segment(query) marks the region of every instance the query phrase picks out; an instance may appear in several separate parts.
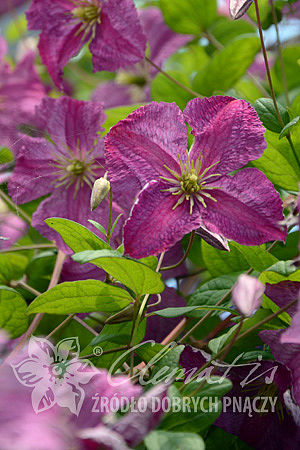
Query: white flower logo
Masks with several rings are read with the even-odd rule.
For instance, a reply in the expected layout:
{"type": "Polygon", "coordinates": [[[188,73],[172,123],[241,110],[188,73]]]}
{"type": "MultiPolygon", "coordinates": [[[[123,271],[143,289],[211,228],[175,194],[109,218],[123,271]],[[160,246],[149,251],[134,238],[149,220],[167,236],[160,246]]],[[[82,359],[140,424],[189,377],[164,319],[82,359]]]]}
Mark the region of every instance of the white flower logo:
{"type": "Polygon", "coordinates": [[[47,410],[56,404],[62,407],[67,407],[70,411],[78,416],[84,400],[85,393],[81,385],[87,384],[96,373],[93,365],[89,360],[79,359],[80,348],[78,338],[74,337],[63,339],[54,347],[51,342],[43,338],[39,338],[32,336],[28,345],[28,358],[16,364],[10,364],[18,381],[24,386],[33,388],[31,396],[33,409],[37,413],[47,410]]]}

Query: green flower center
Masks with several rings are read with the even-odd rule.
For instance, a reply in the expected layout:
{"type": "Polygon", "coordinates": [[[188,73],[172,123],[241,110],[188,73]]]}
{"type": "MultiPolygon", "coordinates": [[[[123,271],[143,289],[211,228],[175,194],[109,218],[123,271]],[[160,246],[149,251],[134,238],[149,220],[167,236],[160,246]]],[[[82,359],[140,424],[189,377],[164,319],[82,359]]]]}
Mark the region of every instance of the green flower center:
{"type": "Polygon", "coordinates": [[[75,21],[81,21],[81,25],[76,34],[77,35],[83,32],[82,40],[84,40],[89,33],[92,32],[92,40],[95,36],[96,28],[101,22],[101,18],[100,15],[101,11],[101,7],[99,5],[98,0],[90,0],[92,1],[84,0],[72,0],[76,7],[72,11],[72,15],[75,21]]]}
{"type": "Polygon", "coordinates": [[[92,189],[94,181],[100,176],[95,171],[103,167],[95,161],[90,155],[93,149],[89,150],[84,155],[82,150],[76,150],[76,155],[72,149],[68,148],[70,158],[66,155],[59,154],[59,157],[57,154],[53,155],[53,162],[51,165],[56,169],[54,173],[57,177],[53,182],[56,187],[66,186],[66,190],[75,183],[75,187],[74,198],[75,198],[79,190],[85,183],[92,189]]]}
{"type": "Polygon", "coordinates": [[[206,175],[210,169],[219,163],[219,160],[201,172],[201,169],[203,156],[201,152],[196,162],[192,161],[190,162],[188,150],[187,153],[187,160],[185,164],[183,164],[179,155],[178,155],[181,171],[181,173],[178,173],[166,166],[164,166],[170,173],[173,178],[159,177],[172,185],[172,187],[164,190],[172,193],[172,195],[179,195],[179,199],[173,208],[174,211],[184,200],[188,200],[190,203],[190,214],[192,214],[194,203],[194,197],[201,202],[201,203],[205,208],[207,207],[203,197],[208,198],[216,202],[217,201],[208,191],[214,189],[219,189],[218,187],[207,185],[207,179],[221,175],[217,173],[206,175]]]}

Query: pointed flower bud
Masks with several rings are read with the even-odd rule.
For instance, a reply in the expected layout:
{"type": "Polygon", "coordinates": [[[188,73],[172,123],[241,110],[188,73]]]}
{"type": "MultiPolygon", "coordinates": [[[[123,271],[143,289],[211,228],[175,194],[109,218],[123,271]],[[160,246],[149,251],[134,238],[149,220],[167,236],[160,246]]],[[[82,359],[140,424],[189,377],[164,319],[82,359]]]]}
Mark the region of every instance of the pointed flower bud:
{"type": "Polygon", "coordinates": [[[262,297],[265,287],[262,283],[255,278],[244,274],[239,276],[236,284],[233,289],[232,300],[235,305],[242,315],[247,316],[251,316],[256,309],[258,309],[261,304],[262,297]]]}
{"type": "Polygon", "coordinates": [[[231,18],[235,20],[236,20],[243,16],[249,8],[251,5],[253,0],[230,0],[229,10],[231,18]]]}
{"type": "Polygon", "coordinates": [[[95,181],[93,187],[90,202],[92,212],[93,211],[97,208],[107,195],[110,189],[110,183],[107,179],[107,171],[104,176],[100,178],[95,181]]]}

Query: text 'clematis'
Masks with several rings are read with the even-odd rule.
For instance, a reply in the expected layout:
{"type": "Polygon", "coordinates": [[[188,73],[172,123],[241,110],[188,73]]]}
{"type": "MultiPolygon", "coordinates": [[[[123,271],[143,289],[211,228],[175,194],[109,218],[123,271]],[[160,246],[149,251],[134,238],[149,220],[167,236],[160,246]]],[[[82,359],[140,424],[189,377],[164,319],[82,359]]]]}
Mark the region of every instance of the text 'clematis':
{"type": "Polygon", "coordinates": [[[241,168],[250,161],[259,158],[265,150],[264,129],[255,111],[247,102],[224,96],[190,100],[183,114],[175,103],[153,102],[146,106],[140,108],[112,128],[106,139],[106,158],[112,181],[121,182],[134,176],[142,189],[127,221],[124,230],[124,243],[126,253],[133,257],[140,258],[151,254],[155,255],[167,250],[186,234],[203,225],[210,231],[224,236],[245,245],[258,245],[273,239],[284,240],[286,235],[279,225],[282,215],[281,199],[271,183],[264,174],[255,168],[245,168],[232,175],[228,175],[233,171],[241,168]],[[191,150],[187,152],[188,136],[185,119],[191,127],[195,139],[191,150]]]}
{"type": "Polygon", "coordinates": [[[132,0],[33,0],[32,4],[27,13],[28,27],[32,30],[42,30],[38,47],[43,62],[46,66],[56,86],[62,90],[62,70],[69,60],[76,55],[85,44],[90,42],[90,48],[93,58],[94,71],[105,70],[113,71],[131,64],[134,64],[143,59],[146,47],[146,38],[142,30],[134,4],[132,0]]]}

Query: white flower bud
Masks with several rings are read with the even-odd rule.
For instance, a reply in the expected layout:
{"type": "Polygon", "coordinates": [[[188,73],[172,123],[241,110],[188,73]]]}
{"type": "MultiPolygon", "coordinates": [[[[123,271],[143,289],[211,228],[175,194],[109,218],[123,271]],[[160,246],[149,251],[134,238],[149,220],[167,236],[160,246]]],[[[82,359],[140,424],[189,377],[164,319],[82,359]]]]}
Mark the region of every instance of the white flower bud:
{"type": "Polygon", "coordinates": [[[230,0],[229,11],[232,18],[232,19],[236,20],[243,16],[249,8],[251,5],[253,0],[230,0]]]}
{"type": "Polygon", "coordinates": [[[110,189],[110,183],[107,179],[107,171],[104,176],[100,178],[95,181],[93,187],[90,201],[91,209],[92,211],[96,209],[104,199],[107,195],[110,189]]]}
{"type": "Polygon", "coordinates": [[[262,297],[265,287],[260,281],[255,278],[245,274],[239,276],[237,282],[234,286],[232,296],[232,300],[241,314],[245,316],[251,316],[255,310],[259,308],[261,304],[262,297]]]}

